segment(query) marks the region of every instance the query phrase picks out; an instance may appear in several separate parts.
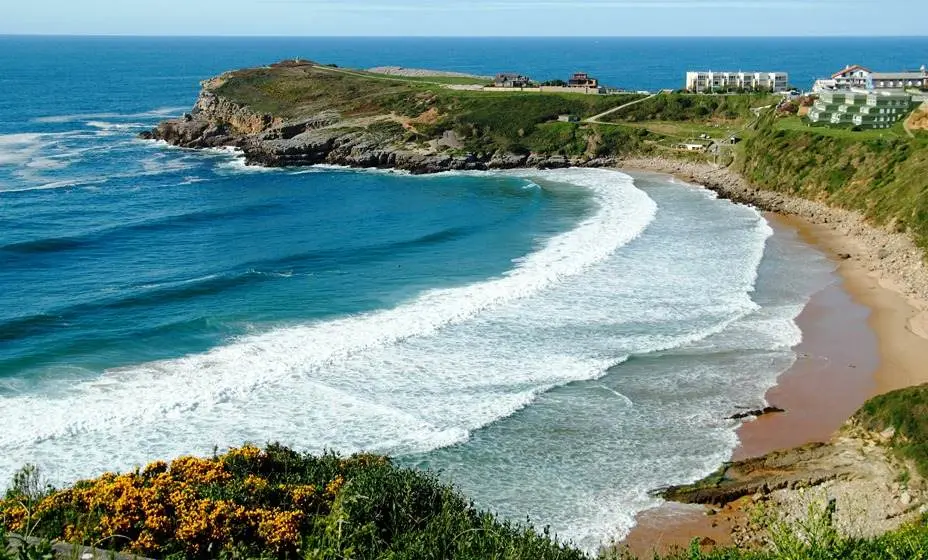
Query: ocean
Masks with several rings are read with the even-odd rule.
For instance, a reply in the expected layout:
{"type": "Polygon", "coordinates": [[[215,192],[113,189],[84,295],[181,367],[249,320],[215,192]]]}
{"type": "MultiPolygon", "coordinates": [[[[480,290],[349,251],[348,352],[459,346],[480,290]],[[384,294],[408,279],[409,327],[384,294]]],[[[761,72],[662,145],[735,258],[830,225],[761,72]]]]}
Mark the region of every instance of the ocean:
{"type": "Polygon", "coordinates": [[[584,169],[443,174],[425,177],[324,167],[280,171],[249,167],[232,150],[194,152],[136,139],[137,133],[190,108],[201,80],[224,70],[298,56],[349,66],[400,65],[486,73],[509,68],[539,76],[558,76],[581,67],[609,83],[634,89],[678,86],[687,67],[777,67],[805,80],[855,61],[884,68],[917,66],[928,51],[928,39],[346,39],[0,38],[0,329],[0,481],[25,463],[37,463],[55,484],[215,447],[277,441],[305,451],[386,452],[405,465],[433,469],[485,507],[513,519],[529,519],[590,550],[628,531],[636,512],[656,504],[648,490],[705,475],[727,459],[737,442],[730,413],[762,404],[765,391],[797,358],[791,349],[802,337],[794,321],[811,295],[834,279],[829,259],[787,231],[774,232],[761,213],[660,175],[584,169]]]}

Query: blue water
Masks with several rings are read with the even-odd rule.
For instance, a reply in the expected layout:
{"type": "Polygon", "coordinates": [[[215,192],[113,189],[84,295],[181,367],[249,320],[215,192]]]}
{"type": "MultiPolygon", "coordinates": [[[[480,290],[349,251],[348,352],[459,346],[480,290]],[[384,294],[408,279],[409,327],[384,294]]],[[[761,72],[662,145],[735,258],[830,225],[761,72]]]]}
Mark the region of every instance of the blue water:
{"type": "Polygon", "coordinates": [[[249,167],[232,151],[191,152],[135,139],[138,132],[191,107],[201,80],[227,69],[298,56],[353,66],[389,64],[489,73],[506,68],[555,77],[581,66],[612,83],[633,88],[673,87],[688,66],[769,66],[773,52],[779,67],[810,78],[852,61],[884,68],[919,65],[928,44],[924,39],[835,40],[499,39],[104,39],[0,37],[0,301],[0,451],[0,480],[25,462],[39,463],[56,483],[184,453],[207,453],[215,447],[276,440],[306,450],[372,451],[393,454],[404,464],[436,469],[483,505],[511,518],[529,518],[590,549],[628,529],[635,513],[656,503],[647,492],[658,485],[689,480],[712,471],[737,444],[728,415],[737,406],[757,406],[774,379],[796,359],[790,348],[801,339],[794,320],[812,293],[831,280],[828,260],[785,231],[775,235],[760,214],[661,176],[600,170],[525,171],[421,176],[324,168],[273,171],[249,167]]]}

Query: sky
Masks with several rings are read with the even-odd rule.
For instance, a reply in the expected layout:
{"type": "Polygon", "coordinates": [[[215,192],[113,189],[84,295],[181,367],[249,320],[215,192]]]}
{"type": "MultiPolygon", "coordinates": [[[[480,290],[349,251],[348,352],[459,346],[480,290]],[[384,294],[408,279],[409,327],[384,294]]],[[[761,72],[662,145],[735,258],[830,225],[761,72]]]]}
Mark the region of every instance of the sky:
{"type": "Polygon", "coordinates": [[[0,34],[156,35],[383,36],[725,36],[924,35],[928,18],[928,0],[392,0],[4,0],[5,7],[0,7],[0,34]]]}

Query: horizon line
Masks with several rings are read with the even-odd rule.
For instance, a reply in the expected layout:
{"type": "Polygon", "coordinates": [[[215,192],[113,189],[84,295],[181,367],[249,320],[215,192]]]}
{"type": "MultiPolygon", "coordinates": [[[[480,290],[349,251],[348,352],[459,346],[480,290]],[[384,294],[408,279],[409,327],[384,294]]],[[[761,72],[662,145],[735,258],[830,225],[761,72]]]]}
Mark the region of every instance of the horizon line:
{"type": "Polygon", "coordinates": [[[273,38],[306,39],[832,39],[836,38],[853,39],[928,39],[928,35],[869,35],[847,34],[805,35],[665,35],[332,35],[246,34],[159,34],[89,33],[8,33],[0,32],[0,38],[125,38],[197,38],[208,39],[212,38],[269,39],[273,38]]]}

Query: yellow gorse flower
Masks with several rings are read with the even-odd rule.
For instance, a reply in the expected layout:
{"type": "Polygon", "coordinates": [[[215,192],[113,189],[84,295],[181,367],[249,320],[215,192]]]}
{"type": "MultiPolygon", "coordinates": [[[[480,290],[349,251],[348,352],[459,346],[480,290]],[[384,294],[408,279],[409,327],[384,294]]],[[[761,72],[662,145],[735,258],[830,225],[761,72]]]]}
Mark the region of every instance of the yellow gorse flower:
{"type": "MultiPolygon", "coordinates": [[[[169,550],[180,550],[189,555],[215,555],[242,542],[260,543],[281,556],[298,553],[303,531],[308,528],[312,516],[325,515],[346,483],[345,474],[337,474],[325,485],[272,482],[266,473],[275,471],[268,453],[254,446],[245,446],[212,458],[181,457],[171,462],[154,462],[137,471],[124,474],[107,473],[95,479],[77,483],[71,488],[51,494],[29,511],[13,500],[0,501],[0,521],[11,530],[21,530],[30,519],[52,519],[61,529],[63,538],[70,542],[100,542],[127,543],[131,552],[149,555],[169,550]]],[[[344,473],[354,468],[386,463],[385,459],[373,456],[359,457],[338,462],[336,469],[344,473]]]]}

